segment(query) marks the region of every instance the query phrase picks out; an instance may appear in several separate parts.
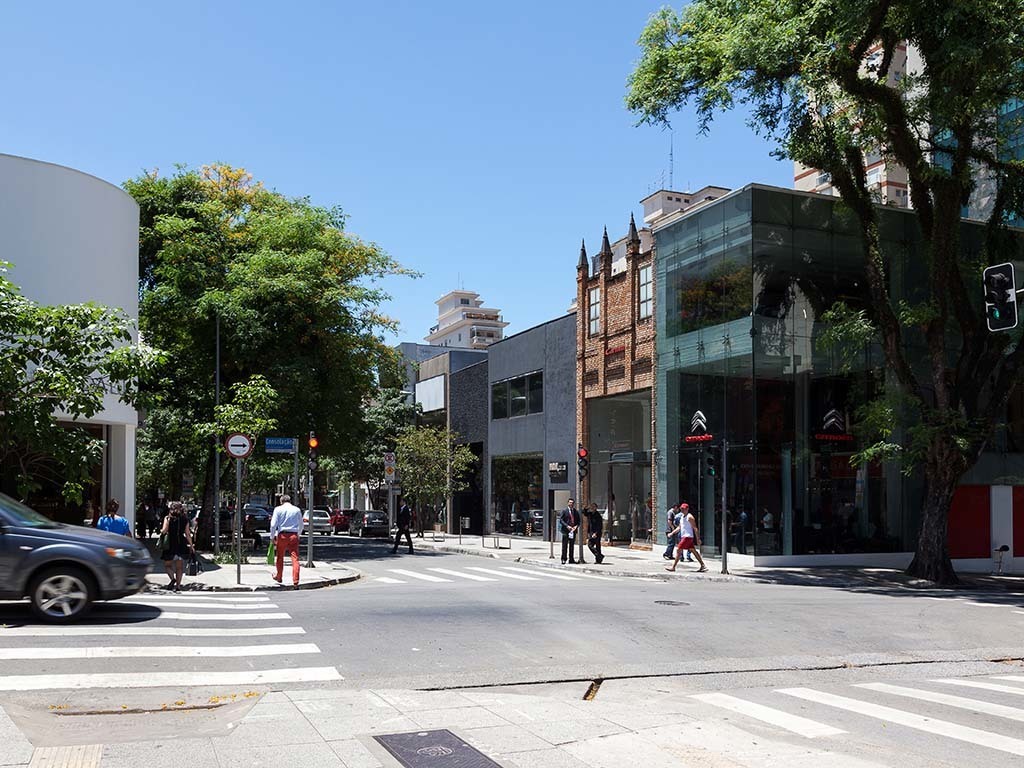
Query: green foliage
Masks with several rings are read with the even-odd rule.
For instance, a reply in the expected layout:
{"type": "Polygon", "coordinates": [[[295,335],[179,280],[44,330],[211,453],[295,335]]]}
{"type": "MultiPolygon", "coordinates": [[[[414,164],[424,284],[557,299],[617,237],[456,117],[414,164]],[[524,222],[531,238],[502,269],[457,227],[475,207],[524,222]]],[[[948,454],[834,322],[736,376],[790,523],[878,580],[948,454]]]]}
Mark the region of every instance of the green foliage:
{"type": "Polygon", "coordinates": [[[414,499],[418,507],[421,503],[444,503],[456,493],[465,490],[468,486],[467,474],[476,462],[476,458],[469,446],[457,444],[458,434],[435,427],[408,428],[398,436],[395,447],[397,464],[403,495],[414,499]]]}
{"type": "Polygon", "coordinates": [[[383,453],[395,451],[400,434],[413,424],[419,407],[410,401],[399,388],[386,388],[378,391],[364,409],[362,422],[357,438],[350,443],[342,457],[341,468],[354,480],[367,483],[371,490],[380,489],[384,482],[383,453]]]}
{"type": "Polygon", "coordinates": [[[214,418],[217,428],[259,422],[239,431],[263,433],[272,427],[284,435],[300,435],[315,428],[324,454],[339,453],[360,429],[363,404],[377,387],[379,375],[394,369],[394,353],[382,341],[383,332],[395,326],[378,308],[386,296],[377,283],[389,275],[410,274],[378,247],[346,231],[341,209],[320,207],[303,198],[292,199],[268,190],[243,170],[217,164],[195,171],[180,167],[171,175],[146,174],[126,182],[124,186],[140,205],[140,327],[146,339],[168,352],[167,363],[149,391],[155,401],[139,446],[145,481],[153,484],[169,468],[197,468],[197,478],[210,476],[214,441],[196,439],[214,418]],[[219,317],[223,389],[264,380],[258,392],[235,391],[234,401],[214,415],[215,335],[219,317]],[[251,396],[258,411],[250,410],[244,399],[251,396]]]}
{"type": "Polygon", "coordinates": [[[133,322],[121,311],[93,304],[42,306],[24,297],[5,275],[11,265],[0,261],[0,470],[0,488],[24,499],[41,487],[41,480],[48,479],[61,487],[65,498],[79,502],[91,469],[102,459],[102,442],[83,430],[66,428],[57,422],[57,413],[66,421],[93,417],[104,408],[104,397],[112,395],[132,404],[139,403],[139,388],[161,359],[153,349],[133,342],[133,322]]]}

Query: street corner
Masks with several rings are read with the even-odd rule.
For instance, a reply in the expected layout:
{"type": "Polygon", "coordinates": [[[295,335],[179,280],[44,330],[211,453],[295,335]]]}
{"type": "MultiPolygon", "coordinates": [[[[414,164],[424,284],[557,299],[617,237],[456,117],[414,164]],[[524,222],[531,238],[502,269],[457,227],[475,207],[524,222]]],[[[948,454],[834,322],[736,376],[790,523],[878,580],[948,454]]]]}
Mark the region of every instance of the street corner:
{"type": "MultiPolygon", "coordinates": [[[[181,586],[181,593],[243,593],[261,591],[311,590],[344,585],[356,582],[364,576],[357,568],[321,563],[312,568],[303,568],[299,585],[281,584],[273,580],[270,567],[248,565],[243,572],[241,584],[237,583],[235,568],[229,567],[200,574],[181,586]]],[[[148,576],[144,593],[168,593],[163,575],[153,573],[148,576]]]]}

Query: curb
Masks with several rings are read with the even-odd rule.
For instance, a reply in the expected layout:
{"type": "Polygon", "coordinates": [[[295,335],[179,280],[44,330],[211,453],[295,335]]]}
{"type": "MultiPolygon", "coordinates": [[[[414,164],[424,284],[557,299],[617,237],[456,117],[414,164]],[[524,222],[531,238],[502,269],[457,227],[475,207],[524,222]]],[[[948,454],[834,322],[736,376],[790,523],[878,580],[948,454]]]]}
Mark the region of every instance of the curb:
{"type": "MultiPolygon", "coordinates": [[[[229,586],[225,587],[192,582],[182,591],[195,593],[208,592],[235,592],[239,593],[261,591],[287,591],[320,589],[354,582],[362,578],[362,572],[352,568],[347,568],[349,574],[334,579],[330,579],[314,582],[300,583],[299,587],[286,587],[274,584],[265,586],[229,586]]],[[[166,593],[164,589],[147,581],[147,588],[142,592],[166,593]]]]}

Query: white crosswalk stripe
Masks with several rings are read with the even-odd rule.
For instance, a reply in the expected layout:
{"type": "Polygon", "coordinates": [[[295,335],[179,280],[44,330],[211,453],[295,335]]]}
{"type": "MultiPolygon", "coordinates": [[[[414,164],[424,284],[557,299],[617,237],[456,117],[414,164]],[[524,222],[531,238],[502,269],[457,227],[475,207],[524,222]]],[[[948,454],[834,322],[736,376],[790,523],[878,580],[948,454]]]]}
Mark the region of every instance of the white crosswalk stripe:
{"type": "Polygon", "coordinates": [[[404,584],[408,582],[401,580],[388,577],[376,577],[375,581],[382,583],[389,584],[404,584]]]}
{"type": "Polygon", "coordinates": [[[1024,740],[963,725],[954,722],[925,716],[891,707],[807,688],[787,688],[775,692],[803,700],[928,733],[1024,757],[1024,740]]]}
{"type": "Polygon", "coordinates": [[[98,602],[91,616],[78,623],[65,626],[39,625],[25,621],[29,611],[24,603],[3,608],[22,612],[13,626],[0,626],[0,691],[20,691],[204,687],[312,683],[329,683],[343,679],[337,668],[313,661],[322,651],[315,643],[290,641],[306,632],[287,612],[278,609],[265,594],[216,593],[199,595],[163,595],[146,593],[121,601],[98,602]],[[173,670],[154,671],[153,659],[173,659],[173,670]],[[132,641],[117,643],[117,637],[132,637],[132,641]],[[173,644],[166,644],[165,638],[174,638],[173,644]]]}
{"type": "Polygon", "coordinates": [[[538,580],[536,577],[523,575],[521,574],[507,573],[494,569],[471,566],[467,566],[467,569],[472,571],[479,572],[506,578],[529,581],[534,581],[538,580]]]}
{"type": "Polygon", "coordinates": [[[472,574],[442,568],[429,568],[430,571],[444,574],[468,580],[484,582],[492,582],[497,580],[493,578],[472,574]]]}
{"type": "Polygon", "coordinates": [[[528,574],[532,576],[539,576],[553,579],[574,581],[578,580],[578,576],[570,576],[562,574],[558,574],[541,570],[530,570],[518,568],[503,567],[504,570],[522,574],[528,574]]]}
{"type": "Polygon", "coordinates": [[[390,572],[393,573],[410,578],[431,582],[450,582],[450,579],[446,579],[428,574],[419,573],[402,569],[390,569],[390,572]]]}
{"type": "Polygon", "coordinates": [[[540,567],[530,568],[519,566],[503,566],[495,565],[495,567],[465,566],[459,568],[427,567],[423,571],[407,569],[388,569],[389,576],[371,576],[367,582],[386,585],[407,584],[411,581],[435,584],[449,584],[460,581],[493,582],[502,580],[539,581],[547,579],[582,582],[586,580],[609,581],[622,581],[619,578],[574,572],[568,573],[557,572],[540,567]]]}
{"type": "Polygon", "coordinates": [[[987,714],[1020,722],[1024,722],[1024,711],[1013,707],[957,696],[925,690],[916,689],[882,683],[865,683],[856,685],[856,687],[874,691],[943,705],[987,714]]]}
{"type": "Polygon", "coordinates": [[[741,699],[721,693],[693,694],[691,698],[764,722],[774,725],[808,738],[837,735],[846,732],[804,717],[790,714],[784,711],[741,699]]]}
{"type": "Polygon", "coordinates": [[[1024,688],[1022,688],[974,680],[941,679],[931,681],[938,683],[947,684],[1015,695],[1024,696],[1024,688]]]}

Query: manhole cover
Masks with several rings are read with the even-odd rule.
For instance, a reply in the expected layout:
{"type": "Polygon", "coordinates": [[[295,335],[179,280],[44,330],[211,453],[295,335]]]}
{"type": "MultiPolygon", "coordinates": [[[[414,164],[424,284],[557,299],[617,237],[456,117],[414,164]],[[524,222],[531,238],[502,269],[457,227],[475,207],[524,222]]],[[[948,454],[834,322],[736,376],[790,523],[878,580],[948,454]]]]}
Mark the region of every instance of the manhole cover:
{"type": "Polygon", "coordinates": [[[686,602],[681,601],[665,600],[655,600],[655,604],[659,605],[672,606],[689,606],[690,604],[686,602]]]}
{"type": "Polygon", "coordinates": [[[379,743],[405,768],[433,768],[438,765],[453,768],[501,768],[498,764],[448,730],[434,730],[376,736],[372,737],[379,743]]]}

